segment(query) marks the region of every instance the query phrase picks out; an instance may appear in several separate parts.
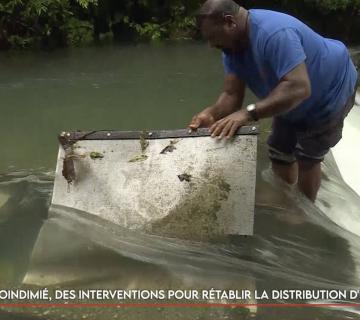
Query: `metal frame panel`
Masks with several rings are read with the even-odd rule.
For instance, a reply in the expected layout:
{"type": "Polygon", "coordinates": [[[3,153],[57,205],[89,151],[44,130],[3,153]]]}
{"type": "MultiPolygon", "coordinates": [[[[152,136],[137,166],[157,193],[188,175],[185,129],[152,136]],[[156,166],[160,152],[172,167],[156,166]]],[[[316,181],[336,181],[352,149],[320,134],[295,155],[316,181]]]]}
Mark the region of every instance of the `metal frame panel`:
{"type": "Polygon", "coordinates": [[[66,206],[85,211],[122,226],[158,235],[193,240],[207,240],[228,234],[245,235],[253,235],[257,142],[257,127],[243,127],[232,141],[219,141],[210,137],[207,128],[191,134],[186,130],[139,132],[100,131],[84,132],[64,132],[61,136],[66,138],[67,144],[59,150],[52,204],[66,206]],[[72,161],[76,176],[70,185],[62,175],[64,159],[72,161]]]}

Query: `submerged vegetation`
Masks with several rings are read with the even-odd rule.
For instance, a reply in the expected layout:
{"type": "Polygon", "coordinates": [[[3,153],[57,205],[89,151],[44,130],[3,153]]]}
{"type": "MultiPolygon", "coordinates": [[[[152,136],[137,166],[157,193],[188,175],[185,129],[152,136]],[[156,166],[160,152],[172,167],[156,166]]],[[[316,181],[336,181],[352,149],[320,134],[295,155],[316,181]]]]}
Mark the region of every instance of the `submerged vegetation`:
{"type": "MultiPolygon", "coordinates": [[[[195,13],[201,3],[196,0],[139,0],[129,1],[107,0],[0,0],[0,49],[37,47],[42,48],[49,48],[79,45],[106,39],[114,39],[120,41],[149,40],[196,38],[199,36],[196,26],[195,13]]],[[[277,0],[270,2],[266,0],[244,0],[240,2],[247,8],[258,7],[274,9],[291,13],[301,18],[312,25],[317,30],[330,36],[339,37],[346,41],[360,41],[360,0],[277,0]]]]}

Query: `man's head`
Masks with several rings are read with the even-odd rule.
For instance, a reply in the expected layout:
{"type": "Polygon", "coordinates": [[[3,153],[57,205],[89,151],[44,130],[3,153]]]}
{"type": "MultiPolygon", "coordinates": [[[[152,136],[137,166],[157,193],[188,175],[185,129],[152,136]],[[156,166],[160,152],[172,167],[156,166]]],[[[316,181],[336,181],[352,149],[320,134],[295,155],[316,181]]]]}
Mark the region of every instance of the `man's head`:
{"type": "Polygon", "coordinates": [[[197,15],[198,20],[201,30],[203,36],[210,44],[212,46],[225,51],[239,51],[244,47],[244,43],[247,41],[246,28],[246,10],[238,5],[237,3],[232,0],[207,0],[200,9],[197,15]]]}

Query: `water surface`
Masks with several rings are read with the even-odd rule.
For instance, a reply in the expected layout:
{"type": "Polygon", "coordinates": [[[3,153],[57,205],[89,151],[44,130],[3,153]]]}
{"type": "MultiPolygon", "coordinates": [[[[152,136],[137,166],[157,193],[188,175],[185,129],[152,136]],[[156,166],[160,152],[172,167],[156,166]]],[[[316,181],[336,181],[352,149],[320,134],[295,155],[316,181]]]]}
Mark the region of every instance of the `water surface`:
{"type": "MultiPolygon", "coordinates": [[[[255,217],[255,236],[251,238],[234,238],[225,243],[199,243],[156,237],[125,230],[90,217],[88,214],[67,208],[55,208],[47,220],[58,146],[56,138],[57,133],[65,129],[111,129],[122,130],[183,128],[195,113],[213,102],[222,87],[222,68],[219,53],[201,44],[171,44],[156,45],[116,46],[58,51],[50,53],[14,53],[0,55],[0,95],[2,99],[0,130],[3,151],[0,158],[0,280],[3,286],[13,286],[25,282],[40,285],[54,285],[81,288],[145,288],[170,289],[209,288],[231,289],[307,288],[347,289],[360,286],[360,199],[339,177],[331,157],[324,166],[324,182],[315,206],[301,197],[295,189],[284,186],[274,178],[268,168],[265,140],[269,130],[269,123],[262,123],[259,148],[255,217]],[[34,245],[36,254],[30,259],[34,245]]],[[[14,319],[34,317],[43,319],[78,318],[101,319],[119,318],[126,319],[245,319],[250,315],[242,309],[209,308],[183,309],[172,308],[138,309],[84,309],[78,310],[3,310],[11,313],[14,319]]],[[[288,309],[252,308],[252,316],[258,319],[360,319],[358,309],[340,308],[288,309]]],[[[254,101],[253,95],[248,95],[246,102],[254,101]]]]}

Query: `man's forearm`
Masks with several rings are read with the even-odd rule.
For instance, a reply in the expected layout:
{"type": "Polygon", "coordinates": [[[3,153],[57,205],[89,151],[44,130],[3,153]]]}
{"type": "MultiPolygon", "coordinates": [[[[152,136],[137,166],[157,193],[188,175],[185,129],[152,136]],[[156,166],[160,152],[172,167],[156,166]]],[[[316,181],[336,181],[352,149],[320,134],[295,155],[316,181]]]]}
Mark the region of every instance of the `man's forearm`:
{"type": "Polygon", "coordinates": [[[256,105],[256,109],[257,115],[259,119],[264,118],[275,116],[279,114],[287,112],[296,107],[300,104],[305,100],[310,97],[311,93],[311,87],[308,81],[296,80],[295,81],[283,80],[278,85],[265,99],[259,101],[256,105]]]}
{"type": "Polygon", "coordinates": [[[212,106],[207,109],[211,112],[211,113],[216,121],[225,117],[237,111],[241,108],[244,99],[244,95],[238,96],[240,95],[232,95],[225,92],[223,92],[219,97],[216,103],[212,106]]]}

